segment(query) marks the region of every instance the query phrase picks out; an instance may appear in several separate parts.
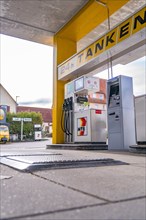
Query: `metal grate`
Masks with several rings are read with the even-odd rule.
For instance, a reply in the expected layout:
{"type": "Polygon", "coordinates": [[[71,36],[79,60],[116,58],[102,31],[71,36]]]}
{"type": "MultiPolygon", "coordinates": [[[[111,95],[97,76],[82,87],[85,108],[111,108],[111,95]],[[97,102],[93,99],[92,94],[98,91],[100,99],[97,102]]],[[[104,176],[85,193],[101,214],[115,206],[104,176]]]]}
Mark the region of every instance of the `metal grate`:
{"type": "Polygon", "coordinates": [[[96,157],[91,158],[91,156],[86,158],[81,156],[70,156],[59,154],[42,154],[38,155],[9,155],[1,157],[1,163],[16,169],[23,171],[27,171],[45,169],[56,169],[69,168],[88,167],[92,167],[112,165],[121,165],[128,164],[121,161],[114,160],[110,158],[94,158],[96,157]]]}

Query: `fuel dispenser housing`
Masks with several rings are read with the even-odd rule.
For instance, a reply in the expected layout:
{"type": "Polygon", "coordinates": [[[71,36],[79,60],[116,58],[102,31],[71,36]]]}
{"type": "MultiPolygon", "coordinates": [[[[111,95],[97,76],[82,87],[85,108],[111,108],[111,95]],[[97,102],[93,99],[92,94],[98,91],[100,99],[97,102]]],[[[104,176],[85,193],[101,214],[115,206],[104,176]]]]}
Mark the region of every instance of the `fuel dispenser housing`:
{"type": "Polygon", "coordinates": [[[134,104],[133,87],[132,78],[126,76],[120,75],[107,81],[107,104],[108,126],[108,149],[115,150],[120,150],[129,149],[129,146],[134,145],[136,144],[135,125],[135,119],[134,104]]]}
{"type": "Polygon", "coordinates": [[[95,92],[99,92],[100,90],[100,80],[98,77],[82,76],[70,82],[65,85],[65,97],[64,102],[62,107],[61,126],[65,136],[65,143],[101,143],[105,144],[106,142],[107,137],[106,122],[106,109],[98,109],[93,105],[97,103],[93,103],[92,107],[90,107],[89,98],[89,92],[93,93],[95,92]]]}
{"type": "Polygon", "coordinates": [[[85,143],[91,143],[106,144],[107,133],[106,130],[106,112],[105,110],[93,109],[87,109],[89,110],[80,111],[75,113],[74,120],[74,142],[76,143],[80,142],[85,143]]]}

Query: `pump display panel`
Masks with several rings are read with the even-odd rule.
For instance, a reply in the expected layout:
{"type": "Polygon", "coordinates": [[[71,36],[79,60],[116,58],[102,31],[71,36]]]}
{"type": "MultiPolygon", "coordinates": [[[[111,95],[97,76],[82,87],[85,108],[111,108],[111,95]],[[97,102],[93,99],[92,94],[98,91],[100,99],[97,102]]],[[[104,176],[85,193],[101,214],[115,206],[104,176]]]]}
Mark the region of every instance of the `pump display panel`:
{"type": "Polygon", "coordinates": [[[74,81],[72,81],[66,84],[65,85],[65,98],[69,98],[69,97],[73,96],[74,92],[74,81]]]}
{"type": "Polygon", "coordinates": [[[76,80],[75,81],[75,92],[76,92],[84,88],[84,77],[82,77],[76,80]]]}
{"type": "Polygon", "coordinates": [[[67,94],[70,94],[74,92],[74,84],[73,83],[69,83],[67,86],[67,87],[66,91],[67,89],[67,94]]]}

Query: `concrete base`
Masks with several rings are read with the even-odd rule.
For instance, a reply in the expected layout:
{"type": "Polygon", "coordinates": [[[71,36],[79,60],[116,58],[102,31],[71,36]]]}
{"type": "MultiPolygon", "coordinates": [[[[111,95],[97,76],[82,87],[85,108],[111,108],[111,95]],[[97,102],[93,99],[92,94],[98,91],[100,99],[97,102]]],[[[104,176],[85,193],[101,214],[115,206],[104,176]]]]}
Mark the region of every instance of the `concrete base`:
{"type": "Polygon", "coordinates": [[[54,144],[46,145],[46,149],[61,149],[76,150],[108,150],[108,145],[104,144],[87,143],[83,144],[82,142],[82,144],[78,143],[79,144],[73,144],[75,143],[71,144],[70,143],[68,144],[54,144]]]}
{"type": "Polygon", "coordinates": [[[133,145],[129,147],[129,149],[131,152],[140,153],[144,153],[145,155],[146,151],[146,145],[133,145]]]}

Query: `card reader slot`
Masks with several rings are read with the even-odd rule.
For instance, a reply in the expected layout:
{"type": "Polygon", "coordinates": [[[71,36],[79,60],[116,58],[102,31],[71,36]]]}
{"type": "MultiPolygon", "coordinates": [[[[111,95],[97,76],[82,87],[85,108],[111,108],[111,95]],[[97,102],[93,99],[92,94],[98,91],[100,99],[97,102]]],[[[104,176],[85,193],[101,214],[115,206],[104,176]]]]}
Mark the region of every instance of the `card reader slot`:
{"type": "Polygon", "coordinates": [[[115,115],[115,112],[111,112],[113,113],[109,113],[109,115],[115,115]]]}

